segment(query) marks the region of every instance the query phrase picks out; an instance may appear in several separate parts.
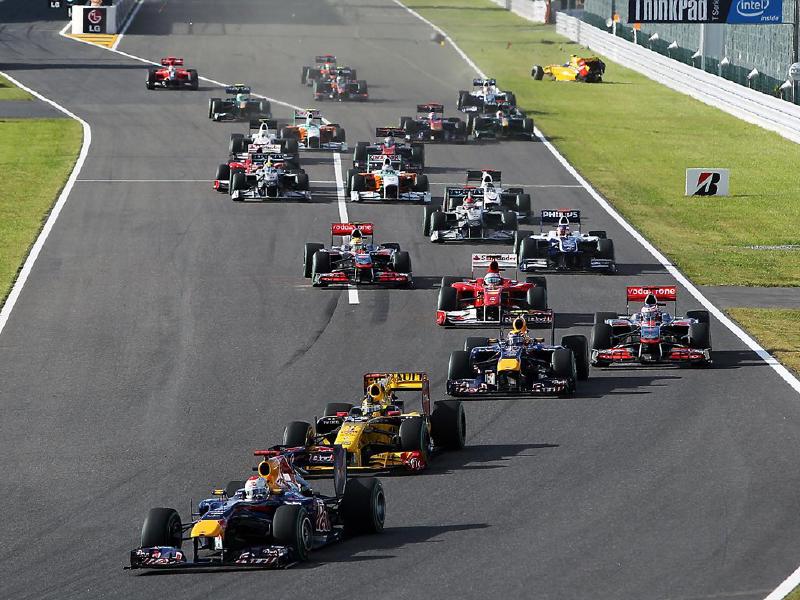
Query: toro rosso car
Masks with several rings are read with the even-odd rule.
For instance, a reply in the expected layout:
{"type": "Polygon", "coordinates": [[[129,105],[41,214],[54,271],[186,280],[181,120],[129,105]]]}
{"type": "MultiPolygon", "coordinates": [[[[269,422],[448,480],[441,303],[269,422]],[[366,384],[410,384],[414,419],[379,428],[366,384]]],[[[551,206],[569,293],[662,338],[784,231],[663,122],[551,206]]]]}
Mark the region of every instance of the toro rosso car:
{"type": "Polygon", "coordinates": [[[447,241],[469,241],[514,242],[518,228],[518,212],[504,208],[500,202],[489,199],[483,189],[461,188],[446,188],[443,207],[425,207],[423,217],[423,234],[430,237],[431,242],[443,243],[447,241]],[[489,200],[484,204],[484,197],[489,200]]]}
{"type": "Polygon", "coordinates": [[[226,165],[220,165],[217,173],[218,177],[214,183],[214,188],[221,192],[228,191],[232,200],[236,201],[251,200],[259,201],[274,200],[311,200],[308,175],[301,169],[289,168],[282,155],[273,154],[269,155],[252,154],[242,163],[233,161],[226,165]],[[227,174],[229,180],[223,178],[227,174]]]}
{"type": "Polygon", "coordinates": [[[401,251],[399,243],[387,243],[376,245],[373,238],[374,230],[372,223],[332,223],[331,228],[331,246],[328,250],[320,243],[306,243],[304,249],[304,276],[311,279],[314,287],[333,285],[362,284],[408,286],[412,284],[411,260],[407,251],[401,251]],[[333,244],[335,236],[341,238],[342,243],[338,246],[333,244]]]}
{"type": "Polygon", "coordinates": [[[337,68],[337,60],[335,56],[329,55],[320,55],[315,57],[315,66],[304,66],[302,69],[301,84],[313,87],[313,83],[318,80],[330,79],[333,73],[337,68]]]}
{"type": "Polygon", "coordinates": [[[304,150],[318,150],[347,151],[346,131],[339,124],[323,124],[322,117],[319,110],[310,109],[306,110],[294,110],[292,124],[281,128],[281,138],[296,140],[299,147],[304,150]]]}
{"type": "Polygon", "coordinates": [[[477,397],[496,395],[522,395],[527,396],[539,394],[570,395],[575,392],[578,380],[587,380],[589,371],[588,346],[585,336],[579,335],[563,336],[560,346],[545,343],[543,338],[530,338],[524,317],[516,317],[507,338],[493,338],[468,337],[462,350],[451,352],[448,372],[447,391],[449,395],[477,397]]]}
{"type": "Polygon", "coordinates": [[[588,83],[600,83],[604,74],[605,69],[605,65],[602,60],[595,56],[591,57],[580,57],[576,55],[571,55],[569,62],[563,65],[550,65],[546,66],[534,65],[531,71],[531,76],[536,80],[542,80],[545,75],[556,81],[576,81],[588,83]]]}
{"type": "Polygon", "coordinates": [[[210,497],[199,502],[188,523],[184,523],[174,508],[151,508],[142,527],[140,547],[130,552],[130,569],[205,569],[221,567],[285,568],[306,560],[312,551],[339,541],[347,534],[381,532],[384,526],[386,503],[383,487],[377,478],[348,480],[345,450],[338,448],[331,451],[331,463],[335,478],[335,496],[326,496],[314,491],[290,462],[291,457],[272,451],[256,451],[265,458],[257,467],[257,474],[244,481],[231,481],[225,489],[215,489],[210,497]]]}
{"type": "Polygon", "coordinates": [[[447,118],[443,117],[444,109],[442,104],[430,103],[416,106],[417,115],[413,117],[404,116],[400,118],[400,127],[405,133],[404,138],[411,140],[425,142],[448,142],[463,143],[467,142],[469,133],[466,124],[462,119],[455,117],[447,118]]]}
{"type": "Polygon", "coordinates": [[[343,101],[347,100],[364,101],[368,100],[369,96],[367,82],[363,80],[357,80],[355,70],[351,69],[347,67],[332,69],[331,78],[320,78],[313,81],[313,92],[315,101],[330,100],[343,101]]]}
{"type": "Polygon", "coordinates": [[[214,121],[250,121],[256,119],[271,119],[271,103],[266,100],[255,100],[250,97],[251,87],[240,84],[225,87],[225,93],[230,95],[226,98],[210,98],[209,103],[209,109],[208,116],[214,121]]]}
{"type": "Polygon", "coordinates": [[[351,201],[356,202],[368,200],[397,200],[424,203],[430,203],[431,197],[427,176],[419,173],[399,171],[392,165],[392,157],[371,155],[370,166],[373,160],[382,160],[382,166],[377,169],[371,166],[367,172],[360,172],[355,169],[349,169],[346,176],[345,187],[351,201]]]}
{"type": "Polygon", "coordinates": [[[149,68],[146,83],[147,90],[153,90],[157,88],[178,89],[185,89],[197,90],[199,85],[198,72],[194,69],[184,69],[184,58],[166,57],[161,59],[161,68],[149,68]]]}
{"type": "Polygon", "coordinates": [[[553,322],[553,311],[547,308],[547,290],[545,277],[529,277],[523,282],[501,276],[501,271],[508,268],[517,269],[517,260],[515,254],[472,254],[472,274],[471,278],[443,277],[437,305],[436,322],[441,326],[480,327],[510,325],[516,317],[523,316],[528,326],[551,326],[553,322]],[[475,268],[488,268],[484,276],[475,278],[475,268]]]}
{"type": "Polygon", "coordinates": [[[473,80],[473,91],[460,90],[457,108],[460,112],[466,112],[483,113],[496,111],[499,106],[504,105],[516,106],[516,100],[515,96],[512,92],[499,90],[494,79],[485,79],[477,78],[473,80]]]}
{"type": "Polygon", "coordinates": [[[616,363],[652,364],[656,363],[699,366],[708,366],[712,363],[709,313],[704,310],[687,311],[686,317],[675,316],[660,308],[670,301],[676,305],[677,291],[676,286],[632,286],[627,288],[626,315],[602,312],[595,313],[595,322],[592,333],[591,354],[592,366],[603,367],[616,363]],[[643,301],[643,307],[638,313],[630,314],[629,303],[643,301]]]}
{"type": "Polygon", "coordinates": [[[421,372],[380,372],[364,374],[364,392],[360,404],[336,402],[327,404],[322,417],[315,419],[315,425],[300,420],[289,423],[285,429],[283,443],[275,450],[294,454],[294,462],[311,475],[323,475],[334,471],[335,450],[343,447],[347,453],[347,469],[358,472],[398,470],[416,473],[427,468],[432,456],[439,449],[463,449],[466,435],[466,417],[461,402],[457,400],[445,400],[434,402],[432,412],[428,376],[421,372]],[[400,396],[418,392],[420,400],[420,408],[412,408],[400,396]]]}
{"type": "Polygon", "coordinates": [[[540,232],[536,234],[521,234],[518,239],[519,269],[524,272],[541,271],[594,271],[608,273],[616,273],[616,268],[613,240],[606,238],[606,232],[601,230],[582,233],[580,226],[580,210],[554,209],[541,210],[540,223],[540,232]],[[545,230],[546,225],[557,225],[556,229],[545,230]]]}
{"type": "Polygon", "coordinates": [[[476,140],[489,139],[505,139],[536,140],[533,120],[527,116],[525,112],[513,106],[507,105],[501,105],[495,111],[471,118],[473,136],[476,140]]]}
{"type": "Polygon", "coordinates": [[[384,138],[382,142],[371,144],[367,142],[358,142],[354,151],[353,168],[362,172],[369,171],[371,166],[379,168],[383,163],[383,157],[388,156],[392,161],[392,166],[399,170],[421,173],[424,168],[425,158],[425,148],[423,144],[416,142],[408,144],[397,143],[396,138],[405,136],[405,130],[394,127],[378,127],[376,131],[376,138],[384,138]]]}

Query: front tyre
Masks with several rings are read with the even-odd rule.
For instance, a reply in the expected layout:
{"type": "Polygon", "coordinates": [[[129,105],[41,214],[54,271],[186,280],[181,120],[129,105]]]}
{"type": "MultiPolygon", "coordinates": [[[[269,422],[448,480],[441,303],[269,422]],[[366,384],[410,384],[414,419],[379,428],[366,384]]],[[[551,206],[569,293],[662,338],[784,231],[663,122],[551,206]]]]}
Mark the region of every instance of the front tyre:
{"type": "Polygon", "coordinates": [[[152,508],[148,513],[143,525],[141,533],[141,548],[160,546],[168,546],[177,548],[181,548],[182,534],[182,525],[181,520],[176,510],[171,508],[152,508]]]}
{"type": "Polygon", "coordinates": [[[275,511],[272,524],[273,536],[274,540],[277,544],[290,547],[299,561],[304,561],[308,559],[313,545],[314,527],[307,510],[301,505],[287,505],[280,505],[275,511]]]}
{"type": "Polygon", "coordinates": [[[384,528],[386,512],[386,500],[382,485],[378,478],[366,478],[364,479],[351,479],[347,480],[340,507],[340,512],[346,533],[350,535],[376,533],[380,533],[384,528]]]}

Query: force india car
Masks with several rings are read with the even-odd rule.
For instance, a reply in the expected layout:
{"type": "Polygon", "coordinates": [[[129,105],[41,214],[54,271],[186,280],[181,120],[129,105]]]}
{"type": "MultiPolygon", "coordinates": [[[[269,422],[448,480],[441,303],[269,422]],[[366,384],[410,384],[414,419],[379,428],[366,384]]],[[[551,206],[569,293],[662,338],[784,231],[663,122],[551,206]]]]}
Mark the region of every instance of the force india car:
{"type": "Polygon", "coordinates": [[[153,90],[157,88],[178,89],[185,88],[193,90],[197,90],[199,85],[198,72],[194,69],[184,69],[184,59],[175,57],[166,57],[161,59],[161,68],[149,68],[146,83],[147,90],[153,90]]]}
{"type": "Polygon", "coordinates": [[[331,71],[332,77],[316,79],[313,83],[313,92],[315,101],[330,100],[344,101],[347,100],[366,101],[369,97],[367,82],[363,80],[357,80],[355,70],[345,67],[340,67],[331,71]]]}
{"type": "Polygon", "coordinates": [[[366,172],[360,172],[355,169],[348,169],[344,188],[353,203],[368,200],[397,200],[424,203],[431,203],[431,197],[427,176],[419,173],[399,171],[392,165],[392,157],[372,155],[369,160],[383,160],[383,165],[375,171],[370,161],[370,169],[366,172]]]}
{"type": "Polygon", "coordinates": [[[480,327],[510,325],[516,317],[523,316],[528,326],[551,326],[553,322],[553,311],[547,307],[547,292],[545,277],[529,277],[523,282],[501,276],[502,269],[517,269],[517,258],[515,254],[472,254],[472,274],[470,278],[452,277],[442,277],[436,315],[437,326],[475,326],[480,327]],[[475,268],[489,268],[483,277],[475,278],[475,268]]]}
{"type": "Polygon", "coordinates": [[[522,272],[545,271],[598,271],[608,273],[616,273],[616,268],[613,240],[606,238],[606,232],[601,230],[582,233],[580,228],[581,214],[579,210],[556,209],[541,210],[540,223],[540,232],[536,234],[519,233],[517,250],[520,260],[519,267],[522,272]],[[557,224],[557,229],[545,230],[545,226],[557,224]]]}
{"type": "Polygon", "coordinates": [[[219,165],[213,188],[221,192],[228,191],[233,201],[254,200],[258,201],[275,200],[311,200],[308,175],[301,169],[290,168],[284,160],[290,158],[275,154],[252,154],[243,162],[232,161],[227,165],[219,165]],[[224,175],[228,175],[227,181],[224,175]]]}
{"type": "Polygon", "coordinates": [[[473,81],[473,90],[469,91],[463,90],[459,91],[459,97],[457,107],[460,112],[473,112],[477,113],[494,112],[501,105],[505,105],[516,106],[516,99],[513,92],[498,90],[495,79],[487,79],[475,78],[473,81]]]}
{"type": "Polygon", "coordinates": [[[400,127],[403,131],[406,139],[422,142],[450,142],[463,143],[467,142],[469,133],[465,122],[457,117],[443,118],[444,108],[442,104],[430,103],[416,106],[417,115],[413,117],[404,116],[400,118],[400,127]]]}
{"type": "Polygon", "coordinates": [[[266,100],[255,100],[250,98],[251,88],[241,84],[225,87],[225,93],[230,95],[226,98],[210,98],[209,103],[209,109],[208,116],[214,121],[250,121],[256,119],[271,119],[271,103],[266,100]]]}
{"type": "Polygon", "coordinates": [[[411,286],[412,282],[411,261],[408,252],[401,251],[399,243],[374,244],[374,228],[372,223],[332,223],[331,228],[331,246],[328,250],[320,243],[306,243],[304,249],[304,277],[312,279],[313,286],[317,287],[331,285],[362,284],[411,286]],[[336,237],[341,238],[342,244],[333,245],[336,237]]]}
{"type": "Polygon", "coordinates": [[[322,117],[319,110],[310,109],[306,110],[294,110],[292,125],[286,126],[281,129],[281,138],[286,139],[296,140],[299,147],[304,150],[316,150],[347,151],[346,131],[339,124],[323,124],[322,117]]]}
{"type": "Polygon", "coordinates": [[[580,57],[576,55],[571,55],[569,62],[563,65],[549,65],[545,66],[537,65],[532,66],[531,75],[535,80],[542,80],[545,75],[556,81],[576,81],[590,83],[600,83],[604,74],[605,69],[605,65],[602,60],[595,56],[591,57],[580,57]]]}
{"type": "Polygon", "coordinates": [[[527,396],[539,394],[570,395],[576,391],[577,381],[587,379],[589,370],[586,336],[578,335],[563,336],[560,346],[544,344],[544,338],[529,338],[524,325],[509,333],[506,339],[498,339],[471,337],[465,341],[464,349],[452,352],[450,358],[447,385],[448,394],[455,396],[523,395],[527,396]]]}
{"type": "Polygon", "coordinates": [[[333,71],[337,69],[337,60],[335,56],[331,55],[320,55],[315,57],[315,66],[304,66],[302,70],[301,80],[301,84],[309,86],[313,85],[314,81],[322,79],[329,79],[333,71]]]}
{"type": "Polygon", "coordinates": [[[382,372],[364,374],[364,395],[360,405],[345,403],[329,403],[313,427],[309,422],[297,421],[289,423],[285,429],[283,444],[275,450],[294,453],[294,462],[310,474],[323,474],[332,472],[335,458],[335,449],[342,446],[347,452],[347,469],[355,471],[385,471],[394,469],[416,472],[426,469],[434,452],[441,449],[460,449],[464,446],[466,434],[466,418],[462,403],[457,400],[435,401],[432,413],[428,375],[421,372],[382,372]],[[397,394],[420,393],[420,409],[412,409],[397,394]]]}
{"type": "Polygon", "coordinates": [[[291,157],[290,162],[296,163],[296,167],[299,168],[299,146],[296,139],[288,139],[279,137],[275,132],[277,127],[277,122],[272,119],[255,119],[250,121],[248,134],[232,133],[230,137],[229,149],[230,159],[244,161],[249,154],[280,154],[291,157]]]}
{"type": "Polygon", "coordinates": [[[476,116],[471,119],[473,136],[476,140],[489,139],[509,139],[536,140],[533,120],[527,116],[525,112],[513,106],[504,105],[499,107],[494,112],[476,116]]]}
{"type": "Polygon", "coordinates": [[[375,134],[377,138],[384,138],[383,142],[372,144],[365,142],[358,142],[354,151],[353,162],[353,168],[363,172],[369,171],[371,166],[380,168],[383,163],[383,157],[387,156],[391,158],[393,168],[400,170],[421,173],[424,168],[425,158],[425,146],[419,142],[407,144],[397,143],[395,138],[402,138],[406,135],[404,129],[393,127],[378,127],[375,134]]]}
{"type": "Polygon", "coordinates": [[[712,363],[709,313],[704,310],[687,311],[686,317],[678,317],[660,309],[667,302],[677,303],[677,290],[675,286],[629,286],[626,291],[626,315],[620,315],[610,312],[595,313],[595,322],[592,333],[591,354],[592,365],[599,367],[609,366],[613,363],[630,363],[647,364],[660,363],[697,366],[708,366],[712,363]],[[643,301],[643,307],[638,313],[630,314],[629,303],[643,301]]]}
{"type": "Polygon", "coordinates": [[[313,550],[340,541],[345,535],[380,532],[384,527],[386,503],[383,487],[377,478],[347,480],[346,454],[340,447],[331,453],[331,462],[335,477],[335,496],[325,496],[314,491],[291,464],[288,457],[272,451],[256,451],[266,457],[257,467],[258,473],[246,482],[230,482],[226,489],[214,489],[211,497],[200,501],[189,523],[184,524],[174,508],[152,508],[143,523],[140,547],[130,552],[130,569],[173,569],[229,567],[284,568],[308,559],[313,550]],[[190,543],[190,549],[183,549],[184,542],[190,543]]]}

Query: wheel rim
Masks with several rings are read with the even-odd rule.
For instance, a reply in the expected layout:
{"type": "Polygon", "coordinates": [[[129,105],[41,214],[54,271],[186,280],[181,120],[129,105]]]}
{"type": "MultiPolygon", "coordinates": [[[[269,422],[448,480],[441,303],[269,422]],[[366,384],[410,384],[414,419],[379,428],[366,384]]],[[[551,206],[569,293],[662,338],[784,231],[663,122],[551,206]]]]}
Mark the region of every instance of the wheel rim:
{"type": "Polygon", "coordinates": [[[379,487],[374,499],[374,507],[373,511],[376,524],[378,529],[382,528],[385,521],[385,516],[386,506],[385,497],[382,489],[379,487]]]}
{"type": "Polygon", "coordinates": [[[311,548],[313,535],[313,529],[309,517],[304,517],[301,523],[300,530],[300,537],[299,541],[302,549],[301,551],[303,555],[307,555],[311,548]]]}

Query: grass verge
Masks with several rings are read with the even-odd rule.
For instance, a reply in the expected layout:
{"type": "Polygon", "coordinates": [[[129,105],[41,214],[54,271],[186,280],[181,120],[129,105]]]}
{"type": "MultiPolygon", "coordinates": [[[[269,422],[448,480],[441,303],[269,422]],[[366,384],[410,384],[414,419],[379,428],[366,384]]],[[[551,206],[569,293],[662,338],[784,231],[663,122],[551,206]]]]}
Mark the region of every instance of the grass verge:
{"type": "MultiPolygon", "coordinates": [[[[786,366],[794,370],[795,374],[800,374],[800,337],[797,332],[800,331],[800,309],[742,308],[731,308],[726,311],[746,329],[755,336],[761,345],[786,366]]],[[[800,600],[800,590],[795,597],[800,600]]]]}
{"type": "Polygon", "coordinates": [[[496,77],[500,86],[515,91],[519,105],[533,116],[537,125],[570,161],[619,211],[696,283],[710,285],[800,286],[800,250],[754,250],[749,247],[800,244],[800,205],[795,196],[795,166],[800,160],[800,146],[756,126],[751,125],[606,60],[606,83],[595,85],[531,80],[530,69],[533,64],[565,63],[571,53],[584,54],[588,51],[555,34],[554,26],[535,25],[485,0],[440,0],[434,5],[427,0],[403,0],[405,4],[444,29],[488,75],[496,77]],[[686,167],[730,167],[732,196],[725,198],[683,197],[686,167]]]}
{"type": "Polygon", "coordinates": [[[34,96],[15,86],[4,77],[0,76],[0,100],[32,100],[34,96]]]}
{"type": "Polygon", "coordinates": [[[71,119],[21,119],[17,120],[0,120],[0,172],[6,174],[3,191],[0,195],[0,306],[4,303],[20,268],[43,224],[57,196],[67,180],[76,160],[82,141],[82,130],[79,123],[71,119]]]}

